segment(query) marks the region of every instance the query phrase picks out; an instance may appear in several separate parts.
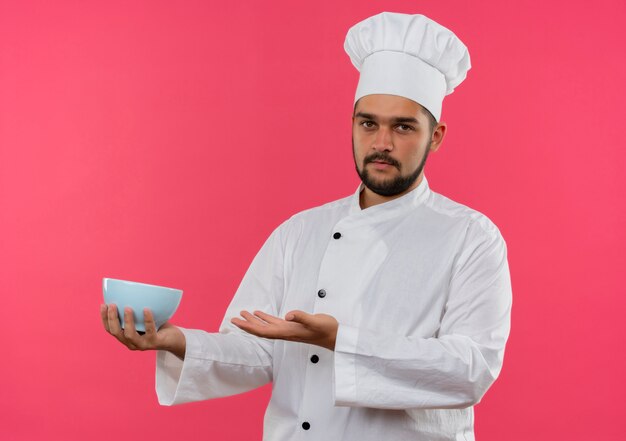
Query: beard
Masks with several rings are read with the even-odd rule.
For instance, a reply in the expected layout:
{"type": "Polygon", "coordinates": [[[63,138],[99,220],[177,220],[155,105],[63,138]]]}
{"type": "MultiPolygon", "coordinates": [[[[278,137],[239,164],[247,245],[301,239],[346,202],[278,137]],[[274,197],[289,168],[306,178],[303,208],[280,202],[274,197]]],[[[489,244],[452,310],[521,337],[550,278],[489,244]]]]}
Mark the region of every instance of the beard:
{"type": "Polygon", "coordinates": [[[431,141],[428,143],[423,157],[415,171],[406,176],[402,175],[402,165],[386,152],[376,152],[369,155],[364,158],[362,168],[360,169],[354,155],[354,140],[353,143],[353,154],[355,162],[355,168],[363,184],[373,192],[381,196],[395,196],[405,192],[416,182],[423,170],[430,150],[431,141]],[[378,180],[372,177],[366,168],[366,165],[375,161],[383,161],[388,163],[395,167],[399,170],[400,174],[394,178],[378,180]]]}

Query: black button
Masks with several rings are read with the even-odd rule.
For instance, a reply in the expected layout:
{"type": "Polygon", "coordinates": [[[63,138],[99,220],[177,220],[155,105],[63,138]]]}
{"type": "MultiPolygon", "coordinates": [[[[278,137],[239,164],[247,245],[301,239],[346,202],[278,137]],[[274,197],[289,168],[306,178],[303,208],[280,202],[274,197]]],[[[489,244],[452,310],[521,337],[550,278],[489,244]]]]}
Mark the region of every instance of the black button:
{"type": "Polygon", "coordinates": [[[326,296],[326,291],[324,289],[320,289],[318,292],[318,297],[323,298],[326,296]]]}
{"type": "Polygon", "coordinates": [[[308,422],[303,422],[302,424],[302,428],[305,430],[309,430],[310,428],[310,423],[308,422]]]}
{"type": "Polygon", "coordinates": [[[333,234],[333,238],[336,239],[342,238],[340,237],[342,236],[341,233],[337,232],[333,234]]]}
{"type": "Polygon", "coordinates": [[[319,359],[318,355],[312,355],[310,359],[310,360],[312,363],[316,363],[320,360],[319,359]]]}

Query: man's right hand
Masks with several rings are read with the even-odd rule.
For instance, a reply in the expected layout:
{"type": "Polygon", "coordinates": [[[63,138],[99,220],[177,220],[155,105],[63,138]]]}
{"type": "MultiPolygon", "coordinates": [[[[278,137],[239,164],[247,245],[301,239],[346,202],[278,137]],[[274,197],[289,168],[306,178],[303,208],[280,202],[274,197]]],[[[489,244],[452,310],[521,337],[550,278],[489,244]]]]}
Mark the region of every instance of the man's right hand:
{"type": "Polygon", "coordinates": [[[157,330],[153,315],[149,309],[144,309],[145,334],[141,335],[137,332],[134,323],[133,312],[131,308],[125,308],[124,313],[124,328],[121,327],[118,317],[117,306],[113,304],[109,305],[103,304],[100,309],[103,325],[106,331],[131,350],[165,350],[172,353],[182,360],[184,359],[186,347],[186,342],[184,334],[176,326],[166,323],[157,330]]]}

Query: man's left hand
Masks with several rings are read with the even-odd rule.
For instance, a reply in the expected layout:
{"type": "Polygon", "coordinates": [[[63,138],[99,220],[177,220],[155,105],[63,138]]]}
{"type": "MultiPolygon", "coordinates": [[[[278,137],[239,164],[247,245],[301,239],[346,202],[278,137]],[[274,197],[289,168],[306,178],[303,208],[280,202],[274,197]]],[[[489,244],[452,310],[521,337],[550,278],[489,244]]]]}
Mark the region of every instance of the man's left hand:
{"type": "Polygon", "coordinates": [[[286,314],[285,320],[256,310],[253,315],[247,311],[242,311],[240,316],[244,319],[234,318],[230,322],[243,330],[254,335],[265,338],[301,342],[320,346],[330,350],[334,350],[338,326],[337,320],[332,316],[325,314],[310,314],[300,311],[292,311],[286,314]]]}

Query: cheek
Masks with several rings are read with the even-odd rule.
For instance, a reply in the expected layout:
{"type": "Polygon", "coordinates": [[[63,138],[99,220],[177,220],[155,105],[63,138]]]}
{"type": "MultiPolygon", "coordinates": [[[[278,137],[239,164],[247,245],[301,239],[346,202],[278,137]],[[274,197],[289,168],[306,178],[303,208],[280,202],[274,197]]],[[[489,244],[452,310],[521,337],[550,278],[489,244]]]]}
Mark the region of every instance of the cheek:
{"type": "Polygon", "coordinates": [[[417,146],[415,142],[410,143],[408,142],[397,149],[400,153],[399,153],[406,162],[413,164],[418,164],[421,162],[426,151],[426,148],[417,146]]]}
{"type": "Polygon", "coordinates": [[[366,152],[367,152],[367,143],[363,136],[358,136],[354,135],[352,139],[352,143],[354,155],[356,157],[364,157],[366,152]]]}
{"type": "Polygon", "coordinates": [[[359,145],[363,143],[365,137],[364,134],[357,130],[354,130],[352,133],[352,138],[353,142],[355,145],[359,145]]]}
{"type": "Polygon", "coordinates": [[[365,157],[364,154],[357,149],[353,149],[353,156],[355,163],[359,168],[362,166],[364,157],[365,157]]]}

